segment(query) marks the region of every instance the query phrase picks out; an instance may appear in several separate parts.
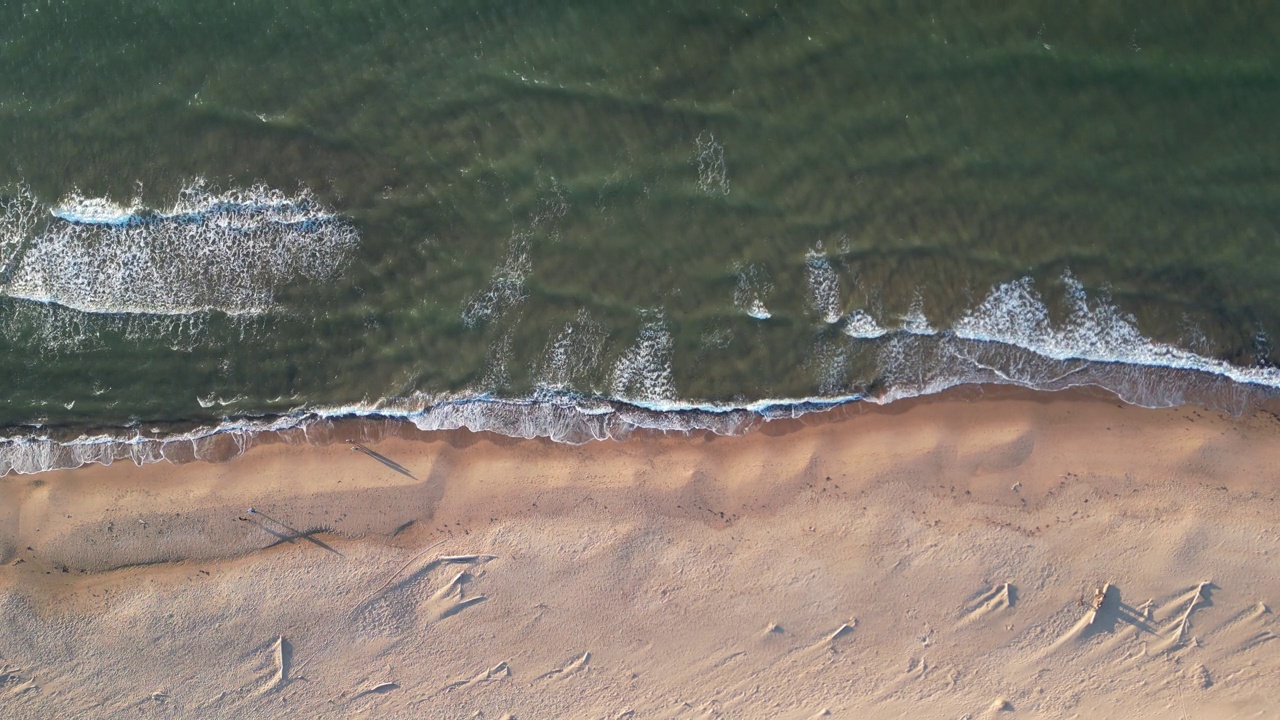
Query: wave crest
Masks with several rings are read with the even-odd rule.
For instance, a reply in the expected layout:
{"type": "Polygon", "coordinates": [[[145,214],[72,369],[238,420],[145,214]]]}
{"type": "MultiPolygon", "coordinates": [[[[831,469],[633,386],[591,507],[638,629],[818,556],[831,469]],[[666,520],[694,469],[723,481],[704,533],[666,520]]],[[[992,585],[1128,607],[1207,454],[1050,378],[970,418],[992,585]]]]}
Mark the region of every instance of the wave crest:
{"type": "Polygon", "coordinates": [[[5,272],[0,278],[0,292],[12,298],[55,304],[87,313],[173,315],[218,311],[231,315],[259,315],[271,309],[284,285],[300,281],[320,281],[334,276],[346,266],[360,240],[356,226],[323,205],[305,187],[292,194],[262,185],[218,191],[199,177],[184,187],[172,208],[149,211],[137,199],[127,208],[104,198],[87,198],[74,192],[49,209],[42,228],[36,216],[39,205],[24,187],[0,209],[0,256],[5,272]]]}

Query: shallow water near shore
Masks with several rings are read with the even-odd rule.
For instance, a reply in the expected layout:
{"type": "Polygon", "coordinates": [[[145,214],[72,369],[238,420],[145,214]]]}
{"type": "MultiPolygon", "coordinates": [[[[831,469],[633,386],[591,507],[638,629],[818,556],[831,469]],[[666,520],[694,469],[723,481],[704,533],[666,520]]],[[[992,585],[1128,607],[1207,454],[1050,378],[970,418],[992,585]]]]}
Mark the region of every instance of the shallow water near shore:
{"type": "Polygon", "coordinates": [[[1277,17],[1259,8],[1155,3],[1082,12],[1046,3],[923,11],[888,3],[710,6],[472,3],[245,3],[215,8],[75,2],[22,3],[0,11],[0,308],[0,468],[25,472],[108,458],[154,458],[218,435],[307,427],[345,416],[403,418],[424,429],[461,427],[576,442],[648,428],[741,432],[764,420],[852,402],[886,402],[972,383],[1050,389],[1096,385],[1140,406],[1199,404],[1236,411],[1271,399],[1280,383],[1272,337],[1280,325],[1280,141],[1272,128],[1280,102],[1277,17]]]}

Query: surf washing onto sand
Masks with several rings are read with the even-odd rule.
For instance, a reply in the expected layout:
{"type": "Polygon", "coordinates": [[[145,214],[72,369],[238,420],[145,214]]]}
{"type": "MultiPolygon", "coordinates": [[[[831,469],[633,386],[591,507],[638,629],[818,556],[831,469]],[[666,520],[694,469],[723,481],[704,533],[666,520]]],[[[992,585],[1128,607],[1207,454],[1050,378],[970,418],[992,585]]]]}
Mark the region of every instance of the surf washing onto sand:
{"type": "Polygon", "coordinates": [[[938,7],[927,13],[842,3],[652,10],[641,6],[534,7],[498,2],[479,9],[375,1],[170,8],[135,15],[72,1],[0,26],[0,283],[0,473],[23,473],[95,462],[226,459],[271,432],[298,442],[326,442],[336,424],[458,429],[578,443],[648,432],[746,433],[766,422],[861,403],[885,404],[973,384],[1039,389],[1100,388],[1135,406],[1198,404],[1239,413],[1280,393],[1280,357],[1271,339],[1280,326],[1280,239],[1277,230],[1274,52],[1256,17],[1205,3],[1143,17],[1052,11],[1028,2],[994,15],[938,7]]]}
{"type": "MultiPolygon", "coordinates": [[[[745,433],[770,420],[796,417],[861,402],[884,404],[965,385],[1004,385],[1049,391],[1091,386],[1109,391],[1129,403],[1151,408],[1195,404],[1241,413],[1280,395],[1280,370],[1270,367],[1241,367],[1143,337],[1134,321],[1105,296],[1091,296],[1069,272],[1060,279],[1068,299],[1057,320],[1029,277],[998,285],[947,328],[931,327],[918,297],[902,317],[875,317],[865,308],[849,309],[829,260],[818,249],[799,259],[806,272],[807,316],[818,339],[806,361],[816,389],[812,395],[723,402],[683,398],[673,378],[674,342],[662,308],[639,309],[642,324],[632,342],[605,369],[609,393],[592,392],[577,385],[607,360],[608,331],[585,310],[547,339],[543,356],[536,364],[537,389],[519,397],[475,387],[436,393],[417,392],[338,406],[299,402],[285,413],[254,412],[255,398],[244,395],[195,397],[202,410],[237,409],[237,413],[207,420],[135,422],[120,428],[27,425],[11,428],[0,444],[0,473],[28,473],[93,463],[223,461],[245,452],[263,433],[274,433],[288,442],[327,443],[352,433],[372,442],[394,432],[399,421],[425,431],[465,429],[569,443],[623,439],[635,431],[745,433]],[[854,358],[873,358],[875,374],[860,381],[850,373],[854,358]],[[338,432],[337,422],[358,425],[338,432]]],[[[20,299],[41,283],[55,297],[38,302],[112,316],[137,314],[132,305],[146,303],[144,315],[271,312],[274,284],[287,277],[320,278],[339,272],[360,239],[354,227],[304,194],[293,196],[262,188],[208,196],[197,183],[185,203],[161,214],[80,198],[52,209],[52,228],[41,230],[15,260],[6,289],[20,299]],[[213,227],[197,268],[168,266],[141,250],[178,247],[176,237],[204,231],[213,227]],[[180,286],[189,276],[225,263],[236,267],[257,264],[262,273],[226,288],[216,283],[180,286]],[[121,265],[122,247],[143,262],[144,271],[128,280],[105,272],[121,265]],[[108,241],[111,255],[87,256],[91,238],[108,241]],[[55,264],[60,272],[27,267],[31,263],[55,264]],[[65,276],[73,265],[90,277],[65,276]]],[[[460,312],[464,325],[516,311],[527,298],[522,286],[532,269],[527,246],[514,241],[495,272],[489,289],[465,302],[460,312]]],[[[774,321],[764,303],[774,285],[760,269],[737,262],[733,306],[757,323],[774,321]]],[[[162,335],[172,329],[154,324],[149,331],[162,335]]],[[[500,340],[496,373],[503,375],[500,340]]],[[[480,383],[494,383],[491,366],[480,383]]]]}

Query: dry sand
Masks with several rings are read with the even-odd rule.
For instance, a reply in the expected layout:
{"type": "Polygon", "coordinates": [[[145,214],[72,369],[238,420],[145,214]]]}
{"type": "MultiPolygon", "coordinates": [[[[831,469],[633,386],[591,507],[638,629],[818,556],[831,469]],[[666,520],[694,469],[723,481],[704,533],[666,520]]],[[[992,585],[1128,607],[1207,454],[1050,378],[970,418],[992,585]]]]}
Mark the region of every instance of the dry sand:
{"type": "Polygon", "coordinates": [[[388,440],[372,449],[404,466],[416,479],[347,446],[261,445],[234,462],[98,467],[0,479],[0,716],[7,718],[152,717],[177,718],[643,718],[1280,717],[1280,627],[1272,610],[1280,599],[1280,422],[1265,413],[1237,419],[1191,409],[1143,410],[1076,395],[1006,395],[998,399],[944,399],[769,425],[743,438],[658,437],[575,447],[458,432],[388,440]]]}

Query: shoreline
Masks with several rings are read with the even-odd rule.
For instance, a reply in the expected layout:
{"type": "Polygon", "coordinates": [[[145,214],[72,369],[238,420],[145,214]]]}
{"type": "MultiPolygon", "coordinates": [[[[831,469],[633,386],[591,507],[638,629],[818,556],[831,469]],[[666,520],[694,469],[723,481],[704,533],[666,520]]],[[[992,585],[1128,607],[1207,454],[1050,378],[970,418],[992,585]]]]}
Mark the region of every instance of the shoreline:
{"type": "Polygon", "coordinates": [[[140,712],[160,717],[412,715],[514,717],[815,717],[997,714],[1002,717],[1166,716],[1187,707],[1206,717],[1262,717],[1280,698],[1266,679],[1280,669],[1280,627],[1269,610],[1280,598],[1280,536],[1273,531],[1280,491],[1280,420],[1264,411],[1238,418],[1193,408],[1142,409],[1088,392],[1045,393],[971,388],[879,406],[866,405],[770,422],[745,435],[657,434],[579,445],[464,431],[424,433],[404,424],[369,449],[407,468],[412,478],[332,437],[326,446],[263,441],[229,462],[98,466],[0,478],[0,603],[11,622],[0,634],[0,661],[8,668],[0,699],[13,717],[140,712]]]}
{"type": "Polygon", "coordinates": [[[1209,384],[1192,392],[1183,387],[1180,402],[1150,406],[1128,399],[1107,386],[1089,384],[1034,389],[1012,383],[962,383],[940,390],[889,400],[858,396],[761,401],[743,406],[700,404],[662,409],[618,401],[570,397],[520,400],[478,397],[459,402],[445,402],[410,413],[388,408],[335,412],[319,410],[279,415],[227,417],[218,422],[172,421],[141,423],[128,427],[39,426],[28,428],[33,434],[0,438],[0,476],[25,475],[127,461],[139,466],[154,463],[227,462],[257,445],[278,443],[320,445],[353,440],[376,442],[392,437],[425,439],[436,433],[457,432],[498,435],[517,440],[544,440],[573,445],[679,435],[694,437],[708,434],[729,437],[748,435],[768,425],[816,416],[835,418],[906,407],[919,403],[1011,397],[1050,399],[1094,398],[1149,409],[1190,407],[1242,416],[1259,412],[1280,414],[1280,395],[1271,387],[1229,383],[1221,388],[1222,378],[1209,378],[1209,384]]]}

